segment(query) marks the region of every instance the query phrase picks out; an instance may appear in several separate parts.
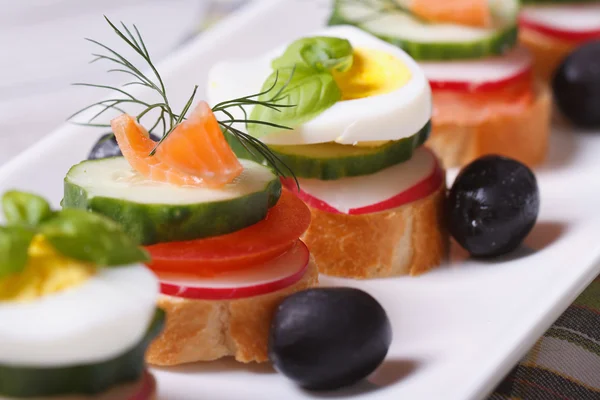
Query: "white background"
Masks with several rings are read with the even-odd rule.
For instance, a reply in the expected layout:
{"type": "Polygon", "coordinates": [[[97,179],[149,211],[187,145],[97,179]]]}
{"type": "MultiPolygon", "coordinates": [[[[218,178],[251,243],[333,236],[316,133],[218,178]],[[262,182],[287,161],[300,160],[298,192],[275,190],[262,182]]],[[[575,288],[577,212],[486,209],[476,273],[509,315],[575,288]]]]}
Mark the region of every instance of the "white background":
{"type": "Polygon", "coordinates": [[[113,83],[122,81],[123,77],[106,74],[107,64],[88,64],[95,46],[85,41],[84,37],[96,39],[104,43],[114,43],[114,35],[102,17],[105,13],[111,20],[137,24],[150,48],[151,54],[157,61],[171,52],[183,41],[196,33],[206,14],[213,2],[209,0],[0,0],[0,164],[4,163],[58,127],[68,116],[82,107],[107,95],[99,90],[70,86],[74,82],[113,83]]]}

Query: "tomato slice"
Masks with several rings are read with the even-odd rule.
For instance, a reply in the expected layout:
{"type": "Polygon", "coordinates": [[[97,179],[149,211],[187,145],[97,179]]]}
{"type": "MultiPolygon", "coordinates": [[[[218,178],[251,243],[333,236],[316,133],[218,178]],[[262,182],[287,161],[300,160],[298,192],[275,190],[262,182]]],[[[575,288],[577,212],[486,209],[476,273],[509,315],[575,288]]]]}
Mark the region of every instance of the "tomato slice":
{"type": "Polygon", "coordinates": [[[252,297],[278,291],[293,285],[302,279],[308,269],[310,261],[310,253],[307,247],[301,240],[297,240],[290,250],[277,257],[262,264],[258,264],[255,269],[232,271],[217,276],[205,277],[183,278],[173,275],[163,275],[159,276],[162,294],[175,297],[200,300],[225,300],[252,297]]]}
{"type": "Polygon", "coordinates": [[[264,220],[247,228],[225,235],[203,239],[181,242],[162,243],[146,247],[152,258],[152,262],[147,265],[157,273],[167,273],[194,276],[213,276],[219,273],[253,267],[278,256],[290,249],[297,240],[309,227],[311,216],[308,207],[299,199],[288,190],[284,190],[278,202],[269,212],[264,220]]]}

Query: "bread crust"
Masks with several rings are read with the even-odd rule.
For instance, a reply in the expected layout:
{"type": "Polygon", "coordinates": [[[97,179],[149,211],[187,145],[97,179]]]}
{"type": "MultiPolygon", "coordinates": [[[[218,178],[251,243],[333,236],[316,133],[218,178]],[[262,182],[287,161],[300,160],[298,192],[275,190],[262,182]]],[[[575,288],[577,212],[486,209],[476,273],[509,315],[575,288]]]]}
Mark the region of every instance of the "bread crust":
{"type": "Polygon", "coordinates": [[[560,39],[547,36],[530,29],[522,28],[519,32],[519,39],[520,43],[529,49],[534,57],[534,70],[539,77],[547,82],[551,80],[556,70],[567,56],[580,45],[579,43],[560,39]]]}
{"type": "Polygon", "coordinates": [[[447,255],[449,247],[449,239],[445,225],[444,208],[446,190],[445,179],[439,189],[428,197],[400,207],[382,212],[362,215],[334,214],[310,207],[312,218],[311,226],[302,238],[309,248],[317,263],[320,272],[329,275],[359,279],[367,279],[406,275],[420,275],[438,266],[447,255]]]}
{"type": "Polygon", "coordinates": [[[151,345],[146,355],[147,363],[157,366],[171,366],[202,361],[209,361],[232,355],[237,361],[245,363],[254,362],[264,362],[268,360],[267,350],[270,325],[275,309],[284,298],[295,292],[314,286],[318,283],[318,271],[312,256],[306,273],[296,284],[279,291],[253,297],[228,300],[194,300],[163,295],[159,297],[158,306],[166,312],[166,326],[162,333],[151,345]]]}
{"type": "Polygon", "coordinates": [[[476,125],[461,125],[450,123],[438,123],[433,119],[432,133],[425,145],[430,148],[439,156],[445,168],[463,166],[484,155],[491,154],[503,155],[517,160],[531,167],[538,165],[544,161],[547,153],[550,130],[552,102],[551,91],[546,83],[536,82],[535,87],[535,97],[533,103],[521,113],[505,115],[496,115],[476,125]]]}

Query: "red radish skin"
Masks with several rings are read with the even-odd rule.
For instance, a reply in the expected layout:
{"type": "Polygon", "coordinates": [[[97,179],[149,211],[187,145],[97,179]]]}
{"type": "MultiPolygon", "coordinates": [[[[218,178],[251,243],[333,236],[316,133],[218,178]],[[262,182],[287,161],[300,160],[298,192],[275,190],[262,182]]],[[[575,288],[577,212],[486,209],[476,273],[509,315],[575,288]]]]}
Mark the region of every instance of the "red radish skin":
{"type": "Polygon", "coordinates": [[[525,47],[520,47],[505,55],[488,59],[473,61],[439,62],[425,62],[420,65],[429,81],[432,90],[446,90],[466,92],[490,92],[498,90],[522,80],[532,79],[533,59],[529,51],[525,47]]]}
{"type": "MultiPolygon", "coordinates": [[[[436,162],[432,171],[427,177],[408,189],[384,201],[364,207],[351,209],[346,213],[349,215],[359,215],[380,212],[401,206],[424,198],[435,192],[442,184],[445,178],[445,174],[436,157],[436,162]]],[[[336,214],[343,214],[343,213],[327,203],[301,190],[296,192],[297,196],[304,201],[307,205],[325,212],[336,214]]],[[[289,179],[284,182],[285,186],[289,187],[296,184],[289,179]]]]}
{"type": "Polygon", "coordinates": [[[145,371],[143,379],[143,383],[140,391],[127,400],[148,400],[152,399],[153,395],[155,394],[156,388],[156,382],[153,376],[147,371],[145,371]]]}
{"type": "Polygon", "coordinates": [[[519,24],[521,29],[527,29],[549,37],[573,43],[580,43],[600,38],[600,4],[590,4],[559,5],[547,6],[530,6],[523,8],[519,16],[519,24]]]}
{"type": "Polygon", "coordinates": [[[519,73],[504,80],[491,82],[486,82],[481,84],[457,81],[430,81],[431,90],[446,90],[466,92],[491,92],[496,91],[522,80],[530,80],[532,77],[533,70],[531,65],[525,69],[519,72],[519,73]]]}
{"type": "Polygon", "coordinates": [[[437,162],[434,170],[430,176],[408,190],[386,201],[366,207],[350,210],[349,215],[356,215],[379,212],[398,207],[421,199],[427,197],[439,189],[445,178],[445,173],[437,162]]]}
{"type": "MultiPolygon", "coordinates": [[[[250,282],[232,287],[227,287],[221,283],[218,287],[211,287],[211,280],[216,278],[207,279],[203,281],[196,279],[185,278],[186,284],[170,281],[174,277],[160,276],[161,282],[161,294],[188,299],[205,300],[228,300],[251,297],[266,294],[284,289],[300,281],[306,272],[310,261],[310,254],[308,249],[302,241],[298,240],[295,246],[284,254],[260,267],[271,277],[266,279],[261,279],[254,283],[250,282]]],[[[252,269],[233,272],[236,278],[243,278],[258,270],[252,269]]]]}
{"type": "Polygon", "coordinates": [[[558,29],[540,24],[534,21],[529,20],[525,17],[521,16],[519,19],[519,26],[523,29],[529,29],[550,37],[572,42],[580,43],[596,39],[600,39],[600,29],[588,31],[570,31],[558,29]]]}
{"type": "Polygon", "coordinates": [[[146,247],[153,261],[147,265],[156,273],[170,273],[195,277],[201,277],[214,276],[227,271],[249,268],[270,260],[288,251],[302,234],[309,228],[311,216],[310,211],[302,201],[285,189],[278,202],[269,212],[265,219],[256,224],[241,230],[225,235],[192,241],[163,243],[146,247]]]}

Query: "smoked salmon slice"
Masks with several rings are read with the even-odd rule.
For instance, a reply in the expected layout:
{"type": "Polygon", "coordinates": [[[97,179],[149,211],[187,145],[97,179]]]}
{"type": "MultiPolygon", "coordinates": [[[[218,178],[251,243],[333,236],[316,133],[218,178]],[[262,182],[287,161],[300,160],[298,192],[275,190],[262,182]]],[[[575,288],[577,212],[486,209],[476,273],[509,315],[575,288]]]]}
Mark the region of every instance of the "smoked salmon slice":
{"type": "Polygon", "coordinates": [[[133,169],[149,179],[181,186],[220,187],[230,182],[242,173],[243,167],[228,144],[211,109],[206,102],[200,102],[188,119],[177,126],[158,148],[154,155],[149,155],[158,143],[149,138],[148,132],[130,115],[124,114],[112,120],[111,125],[119,146],[123,155],[133,169]]]}
{"type": "Polygon", "coordinates": [[[492,13],[487,0],[410,0],[410,10],[418,16],[430,22],[443,23],[451,23],[475,27],[490,27],[493,22],[492,13]]]}

